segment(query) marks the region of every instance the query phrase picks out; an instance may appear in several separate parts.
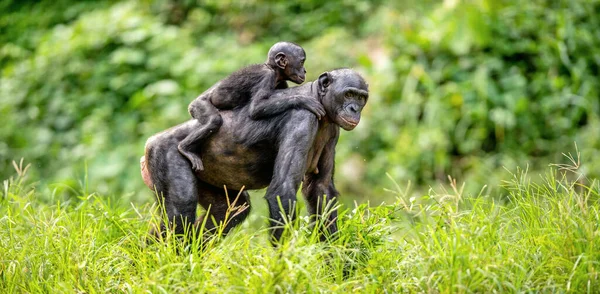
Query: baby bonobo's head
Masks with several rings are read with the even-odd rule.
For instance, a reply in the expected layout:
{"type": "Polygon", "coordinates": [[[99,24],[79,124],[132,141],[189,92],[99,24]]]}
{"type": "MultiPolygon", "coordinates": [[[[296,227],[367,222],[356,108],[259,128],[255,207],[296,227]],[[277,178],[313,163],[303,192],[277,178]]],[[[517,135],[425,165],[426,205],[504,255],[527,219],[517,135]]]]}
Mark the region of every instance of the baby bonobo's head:
{"type": "Polygon", "coordinates": [[[304,49],[300,46],[294,43],[288,42],[278,42],[271,47],[268,53],[268,56],[266,64],[272,68],[277,72],[277,82],[289,80],[297,84],[302,84],[305,80],[306,71],[304,67],[304,63],[306,58],[304,49]]]}

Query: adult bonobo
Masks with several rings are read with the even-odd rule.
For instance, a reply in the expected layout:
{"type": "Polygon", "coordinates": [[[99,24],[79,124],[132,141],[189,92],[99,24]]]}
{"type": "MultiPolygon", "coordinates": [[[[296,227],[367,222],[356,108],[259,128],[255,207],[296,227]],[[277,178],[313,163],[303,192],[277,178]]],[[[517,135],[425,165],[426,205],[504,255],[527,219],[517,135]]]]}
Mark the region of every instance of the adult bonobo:
{"type": "MultiPolygon", "coordinates": [[[[311,215],[319,216],[327,203],[335,202],[338,194],[333,181],[335,148],[339,135],[339,129],[353,130],[359,122],[361,111],[367,102],[368,86],[364,79],[352,69],[338,69],[321,74],[317,81],[300,86],[276,91],[269,99],[288,99],[303,95],[305,99],[317,99],[325,107],[326,115],[319,121],[312,112],[305,109],[291,109],[271,118],[254,121],[249,115],[249,106],[221,112],[223,123],[217,133],[207,139],[199,148],[205,170],[195,173],[192,169],[189,161],[179,153],[177,146],[196,126],[197,120],[191,120],[153,136],[147,141],[145,156],[141,159],[143,177],[147,185],[163,197],[166,212],[177,233],[182,233],[185,226],[194,222],[198,202],[208,211],[196,221],[201,224],[207,216],[204,229],[210,232],[215,228],[212,218],[218,223],[225,222],[228,206],[242,189],[260,189],[268,186],[265,197],[268,202],[271,221],[272,241],[278,242],[283,232],[281,225],[285,215],[295,218],[293,209],[300,182],[304,182],[302,191],[311,215]]],[[[249,213],[247,209],[230,215],[224,230],[224,234],[245,219],[249,213]]],[[[336,222],[337,214],[334,210],[324,222],[330,234],[337,231],[336,222]]],[[[248,194],[244,191],[235,205],[250,205],[248,194]]]]}

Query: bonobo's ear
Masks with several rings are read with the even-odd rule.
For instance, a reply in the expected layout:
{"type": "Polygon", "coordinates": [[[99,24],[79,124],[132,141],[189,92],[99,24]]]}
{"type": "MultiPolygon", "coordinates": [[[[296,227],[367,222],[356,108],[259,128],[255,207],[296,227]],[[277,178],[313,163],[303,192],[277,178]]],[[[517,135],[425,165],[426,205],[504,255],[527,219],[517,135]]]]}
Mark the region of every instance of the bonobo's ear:
{"type": "Polygon", "coordinates": [[[280,52],[275,55],[275,63],[279,68],[284,69],[286,68],[288,62],[287,57],[284,52],[280,52]]]}
{"type": "Polygon", "coordinates": [[[331,84],[332,80],[332,78],[329,72],[324,72],[326,73],[321,74],[318,79],[318,86],[319,94],[322,95],[325,93],[327,87],[331,84]]]}

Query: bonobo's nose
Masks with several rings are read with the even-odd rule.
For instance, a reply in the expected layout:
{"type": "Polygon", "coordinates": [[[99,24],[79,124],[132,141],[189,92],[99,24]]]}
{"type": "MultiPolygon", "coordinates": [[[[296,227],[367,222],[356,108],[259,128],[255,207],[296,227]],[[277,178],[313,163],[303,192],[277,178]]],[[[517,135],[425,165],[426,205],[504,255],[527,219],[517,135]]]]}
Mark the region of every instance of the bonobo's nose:
{"type": "Polygon", "coordinates": [[[348,106],[348,110],[352,113],[357,113],[359,111],[358,106],[354,105],[355,104],[351,104],[348,106]]]}

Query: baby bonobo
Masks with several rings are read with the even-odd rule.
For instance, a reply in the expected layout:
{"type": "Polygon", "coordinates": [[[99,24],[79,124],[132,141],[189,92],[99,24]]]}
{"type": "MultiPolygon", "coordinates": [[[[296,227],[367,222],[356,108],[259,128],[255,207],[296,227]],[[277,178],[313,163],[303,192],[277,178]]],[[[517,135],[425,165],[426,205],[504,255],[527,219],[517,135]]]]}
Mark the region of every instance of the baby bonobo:
{"type": "Polygon", "coordinates": [[[303,48],[296,44],[288,42],[278,42],[269,49],[267,61],[263,64],[256,64],[240,69],[216,84],[191,102],[188,109],[192,117],[199,122],[199,126],[177,145],[179,150],[191,163],[194,171],[200,171],[204,169],[201,159],[194,151],[209,136],[218,130],[223,122],[218,110],[231,109],[245,106],[250,101],[250,114],[253,119],[262,119],[272,117],[283,112],[288,109],[299,107],[305,108],[313,112],[319,120],[325,113],[324,109],[320,102],[312,97],[304,96],[293,96],[282,98],[274,98],[270,99],[270,95],[277,89],[284,89],[288,87],[286,80],[299,84],[304,83],[306,71],[304,67],[305,58],[305,52],[303,48]]]}

